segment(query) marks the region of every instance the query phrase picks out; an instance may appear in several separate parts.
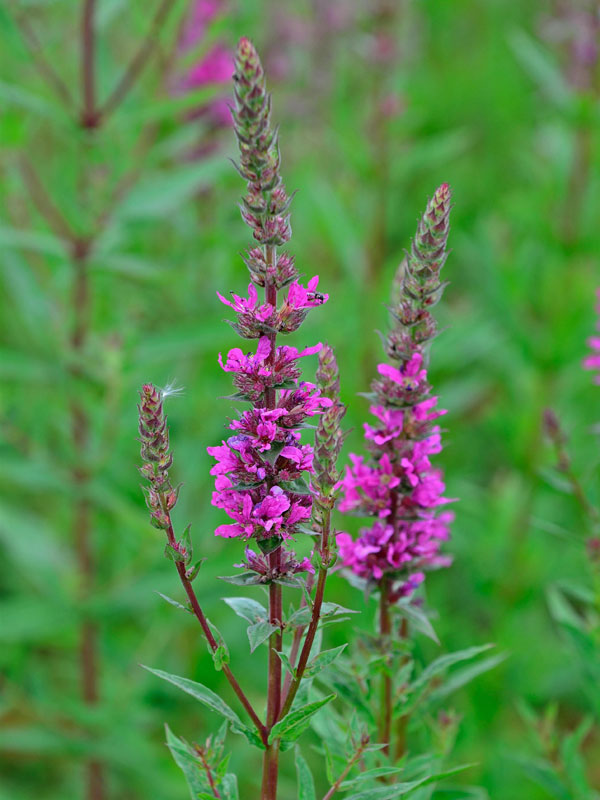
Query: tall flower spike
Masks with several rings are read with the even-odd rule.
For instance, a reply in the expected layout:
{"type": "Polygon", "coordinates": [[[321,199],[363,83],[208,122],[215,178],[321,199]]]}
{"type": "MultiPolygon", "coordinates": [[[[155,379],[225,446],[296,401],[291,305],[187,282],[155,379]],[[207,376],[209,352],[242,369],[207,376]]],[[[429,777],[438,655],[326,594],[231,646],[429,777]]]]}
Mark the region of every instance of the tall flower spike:
{"type": "Polygon", "coordinates": [[[441,451],[441,430],[435,422],[446,411],[436,409],[437,398],[432,396],[425,366],[424,348],[438,330],[430,309],[439,299],[444,287],[439,275],[445,261],[449,226],[450,190],[447,184],[442,184],[428,203],[414,239],[394,285],[395,298],[391,311],[394,324],[385,341],[386,354],[398,364],[378,364],[378,378],[373,382],[374,402],[370,409],[376,421],[365,425],[365,436],[371,457],[367,462],[362,456],[350,455],[352,463],[343,479],[343,497],[339,509],[377,518],[371,528],[362,528],[357,541],[346,533],[339,534],[337,539],[343,563],[360,577],[377,582],[390,579],[394,585],[389,600],[410,594],[424,578],[423,569],[449,565],[450,559],[439,554],[441,542],[449,537],[448,527],[453,517],[451,512],[436,513],[448,500],[443,495],[444,485],[440,471],[432,467],[430,457],[441,451]]]}
{"type": "MultiPolygon", "coordinates": [[[[275,580],[285,567],[292,574],[300,570],[308,570],[308,563],[279,552],[281,543],[294,537],[311,516],[312,500],[307,479],[313,472],[313,447],[300,442],[300,427],[306,419],[332,406],[332,399],[323,396],[312,383],[300,382],[299,358],[319,352],[321,344],[300,350],[290,346],[277,346],[277,335],[297,330],[310,309],[324,304],[329,297],[317,291],[318,276],[312,277],[304,288],[296,279],[297,274],[291,258],[276,251],[290,236],[288,208],[290,201],[281,182],[278,143],[270,118],[271,105],[260,60],[252,44],[245,38],[239,42],[236,56],[234,124],[241,155],[239,170],[247,182],[247,191],[242,203],[242,214],[261,246],[251,249],[245,260],[251,277],[247,298],[231,293],[231,300],[219,294],[219,299],[236,313],[237,321],[231,324],[241,337],[259,339],[255,353],[236,348],[218,360],[224,370],[232,373],[238,397],[253,404],[230,424],[231,436],[219,446],[207,448],[217,461],[211,471],[215,478],[214,505],[225,510],[233,522],[217,527],[216,534],[228,538],[254,539],[263,552],[277,557],[269,560],[269,570],[257,570],[263,580],[275,580]],[[278,307],[278,289],[288,286],[286,295],[278,307]],[[265,287],[264,297],[260,299],[255,285],[265,287]]],[[[263,561],[249,558],[250,569],[263,561]]]]}

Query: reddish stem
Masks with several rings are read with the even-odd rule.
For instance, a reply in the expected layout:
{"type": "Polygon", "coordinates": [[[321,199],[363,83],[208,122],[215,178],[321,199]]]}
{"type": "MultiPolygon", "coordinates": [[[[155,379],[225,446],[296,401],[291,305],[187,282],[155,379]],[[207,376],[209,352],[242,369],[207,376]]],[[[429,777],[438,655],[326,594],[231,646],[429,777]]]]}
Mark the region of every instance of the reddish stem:
{"type": "Polygon", "coordinates": [[[214,797],[220,799],[221,796],[217,789],[210,765],[207,760],[203,748],[196,746],[195,750],[199,757],[203,768],[206,774],[212,793],[214,797]]]}
{"type": "Polygon", "coordinates": [[[296,675],[291,684],[282,709],[280,717],[285,716],[290,710],[304,675],[318,628],[330,558],[329,545],[331,510],[326,508],[323,517],[323,524],[320,553],[321,565],[319,570],[312,611],[311,618],[296,670],[296,675]]]}
{"type": "Polygon", "coordinates": [[[33,28],[29,23],[28,18],[26,13],[20,13],[16,15],[15,20],[31,53],[32,59],[40,74],[53,89],[68,110],[74,106],[73,98],[67,85],[55,70],[51,62],[47,60],[44,54],[39,40],[33,28]]]}
{"type": "Polygon", "coordinates": [[[95,54],[96,45],[94,28],[95,6],[96,0],[84,0],[81,28],[81,56],[82,102],[81,127],[91,129],[98,126],[100,119],[96,106],[95,54]]]}
{"type": "MultiPolygon", "coordinates": [[[[271,635],[269,642],[267,703],[267,729],[270,730],[278,719],[281,705],[281,692],[282,664],[278,654],[282,647],[282,585],[272,582],[269,587],[269,621],[279,629],[271,635]]],[[[263,758],[263,771],[261,793],[261,800],[276,800],[278,780],[279,756],[279,741],[268,745],[263,758]]],[[[265,248],[266,274],[265,301],[275,307],[277,303],[277,288],[270,280],[275,269],[276,247],[268,244],[265,248]]],[[[276,388],[268,387],[265,391],[265,406],[269,409],[275,408],[277,400],[276,388]]],[[[278,571],[281,563],[281,546],[269,555],[270,569],[274,572],[278,571]]],[[[276,332],[269,334],[271,347],[267,363],[274,363],[276,350],[276,332]]]]}
{"type": "MultiPolygon", "coordinates": [[[[212,651],[216,652],[219,646],[211,630],[207,620],[202,610],[192,585],[186,575],[186,568],[183,562],[176,561],[175,564],[180,580],[189,600],[193,612],[201,626],[204,634],[212,651]]],[[[261,722],[252,705],[243,691],[228,665],[223,665],[223,672],[233,690],[252,720],[264,744],[266,743],[268,737],[266,728],[261,722]]],[[[176,541],[170,517],[166,508],[165,498],[161,498],[163,511],[169,518],[169,526],[167,530],[168,541],[171,546],[176,547],[176,541]]]]}
{"type": "Polygon", "coordinates": [[[169,13],[175,4],[174,0],[163,0],[159,7],[153,19],[148,33],[137,52],[126,69],[120,80],[100,110],[99,114],[104,120],[119,106],[133,86],[154,52],[157,37],[164,25],[169,13]]]}

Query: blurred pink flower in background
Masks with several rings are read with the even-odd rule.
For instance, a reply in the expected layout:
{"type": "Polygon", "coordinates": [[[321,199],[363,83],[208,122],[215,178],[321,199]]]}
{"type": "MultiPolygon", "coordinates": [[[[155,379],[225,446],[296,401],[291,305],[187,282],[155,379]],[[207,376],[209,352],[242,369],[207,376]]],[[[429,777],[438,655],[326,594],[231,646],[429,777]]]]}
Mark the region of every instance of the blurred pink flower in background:
{"type": "MultiPolygon", "coordinates": [[[[203,122],[208,128],[209,132],[232,126],[232,117],[229,109],[230,101],[230,87],[234,69],[233,53],[224,40],[217,40],[195,60],[190,57],[197,47],[202,51],[211,23],[227,12],[227,5],[221,0],[195,0],[190,5],[190,9],[180,31],[177,49],[178,59],[170,82],[172,94],[181,95],[207,87],[224,87],[224,94],[201,104],[186,114],[188,121],[195,120],[203,122]]],[[[200,157],[211,151],[214,146],[213,142],[204,140],[189,156],[200,157]]]]}

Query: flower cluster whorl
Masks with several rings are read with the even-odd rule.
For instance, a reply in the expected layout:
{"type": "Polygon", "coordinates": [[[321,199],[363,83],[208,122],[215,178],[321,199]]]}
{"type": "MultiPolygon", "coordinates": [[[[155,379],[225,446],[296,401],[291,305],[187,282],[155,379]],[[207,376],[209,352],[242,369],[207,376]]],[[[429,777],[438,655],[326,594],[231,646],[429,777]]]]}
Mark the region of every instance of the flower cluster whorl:
{"type": "Polygon", "coordinates": [[[362,528],[356,541],[347,533],[337,534],[341,562],[361,578],[377,582],[386,576],[395,581],[391,599],[409,595],[424,580],[423,569],[449,565],[450,558],[439,555],[440,544],[449,537],[449,527],[454,515],[448,511],[438,514],[439,507],[447,503],[441,471],[433,468],[429,457],[442,451],[441,432],[436,420],[447,412],[437,408],[437,397],[431,395],[424,358],[424,347],[436,333],[437,325],[429,308],[440,298],[444,285],[440,280],[440,271],[446,259],[446,246],[449,227],[450,191],[445,183],[435,193],[419,223],[411,249],[399,270],[395,302],[390,312],[395,323],[385,342],[386,353],[396,364],[382,363],[377,366],[378,377],[373,382],[372,424],[365,423],[365,437],[371,458],[351,454],[351,464],[342,480],[343,495],[339,510],[376,517],[371,528],[362,528]]]}
{"type": "MultiPolygon", "coordinates": [[[[276,134],[270,122],[271,102],[260,61],[252,44],[245,38],[240,41],[236,56],[234,125],[240,148],[239,172],[247,181],[247,192],[242,202],[242,216],[261,245],[250,250],[245,257],[251,280],[246,298],[232,293],[230,300],[219,294],[219,299],[237,314],[230,324],[242,338],[259,340],[254,353],[235,348],[218,361],[225,372],[232,372],[237,398],[253,405],[227,426],[234,434],[207,452],[217,460],[210,473],[216,477],[212,504],[226,511],[232,522],[217,527],[215,535],[256,541],[263,553],[274,553],[284,541],[293,538],[312,514],[312,498],[308,479],[313,473],[313,447],[300,441],[303,422],[333,405],[314,384],[301,381],[299,358],[319,352],[321,344],[303,349],[277,344],[277,335],[296,332],[311,308],[325,304],[328,296],[317,291],[318,275],[302,286],[293,259],[286,253],[277,254],[277,248],[290,238],[289,200],[279,174],[280,158],[276,134]],[[277,292],[286,286],[288,290],[278,307],[277,292]],[[260,303],[256,286],[265,287],[264,302],[260,303]]],[[[258,573],[265,581],[312,569],[309,561],[296,559],[292,552],[282,552],[275,563],[247,548],[246,567],[258,573]]]]}

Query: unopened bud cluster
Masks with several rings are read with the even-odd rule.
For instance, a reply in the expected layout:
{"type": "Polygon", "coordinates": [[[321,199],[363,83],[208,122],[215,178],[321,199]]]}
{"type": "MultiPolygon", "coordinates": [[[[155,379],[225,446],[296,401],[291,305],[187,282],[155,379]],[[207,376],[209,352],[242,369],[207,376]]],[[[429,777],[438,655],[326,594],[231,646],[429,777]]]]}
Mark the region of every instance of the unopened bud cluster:
{"type": "Polygon", "coordinates": [[[397,290],[398,304],[390,310],[396,323],[386,340],[386,352],[391,358],[408,360],[418,347],[431,340],[437,334],[437,323],[430,310],[440,300],[445,284],[440,281],[440,273],[447,257],[446,249],[449,230],[449,217],[451,205],[451,193],[449,185],[444,183],[436,190],[419,222],[416,234],[400,270],[397,290]]]}
{"type": "Polygon", "coordinates": [[[169,450],[169,434],[166,417],[164,413],[162,392],[151,384],[145,384],[140,393],[141,401],[138,406],[139,414],[139,430],[141,445],[141,456],[143,463],[140,469],[141,474],[149,481],[150,487],[143,487],[147,505],[151,513],[151,523],[157,528],[167,530],[170,524],[168,512],[174,507],[177,501],[177,492],[171,485],[168,472],[174,460],[169,450]]]}
{"type": "Polygon", "coordinates": [[[248,182],[246,194],[242,201],[242,217],[253,230],[255,239],[262,244],[280,246],[289,240],[291,233],[288,214],[291,198],[287,195],[280,176],[280,157],[276,131],[271,127],[271,99],[266,90],[265,76],[257,53],[251,42],[244,38],[239,43],[236,54],[234,79],[235,85],[235,108],[233,112],[234,125],[240,148],[239,172],[248,182]]]}
{"type": "Polygon", "coordinates": [[[331,405],[323,410],[319,418],[315,439],[314,464],[314,474],[312,483],[318,492],[321,502],[332,497],[333,491],[340,478],[337,466],[337,462],[344,440],[344,436],[341,426],[341,422],[347,409],[340,400],[339,371],[333,349],[325,344],[319,355],[319,365],[316,375],[320,396],[331,399],[331,405]]]}

